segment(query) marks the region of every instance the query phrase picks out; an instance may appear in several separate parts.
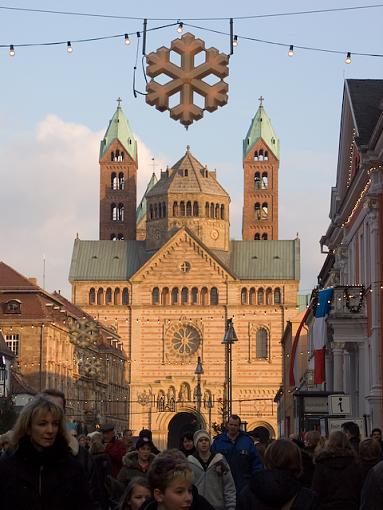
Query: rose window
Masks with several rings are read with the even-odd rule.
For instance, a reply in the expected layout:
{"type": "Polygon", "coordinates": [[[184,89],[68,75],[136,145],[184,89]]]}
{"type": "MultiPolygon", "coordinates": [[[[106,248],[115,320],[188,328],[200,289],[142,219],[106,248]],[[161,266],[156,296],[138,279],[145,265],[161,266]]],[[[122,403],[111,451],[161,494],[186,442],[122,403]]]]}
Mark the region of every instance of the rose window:
{"type": "Polygon", "coordinates": [[[179,355],[184,356],[188,356],[193,354],[197,351],[200,344],[200,337],[199,333],[193,326],[189,325],[185,325],[178,328],[174,333],[171,341],[173,348],[177,353],[179,355]]]}

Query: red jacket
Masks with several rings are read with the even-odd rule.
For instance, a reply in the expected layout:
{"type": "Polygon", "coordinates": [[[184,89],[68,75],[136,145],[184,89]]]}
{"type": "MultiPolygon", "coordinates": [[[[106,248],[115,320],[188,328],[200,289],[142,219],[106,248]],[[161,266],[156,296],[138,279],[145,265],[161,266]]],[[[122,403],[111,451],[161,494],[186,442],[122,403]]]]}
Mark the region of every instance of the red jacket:
{"type": "Polygon", "coordinates": [[[119,440],[114,437],[110,442],[106,444],[105,451],[109,456],[111,460],[112,468],[112,476],[116,478],[122,466],[122,459],[126,452],[126,448],[123,442],[119,440]]]}

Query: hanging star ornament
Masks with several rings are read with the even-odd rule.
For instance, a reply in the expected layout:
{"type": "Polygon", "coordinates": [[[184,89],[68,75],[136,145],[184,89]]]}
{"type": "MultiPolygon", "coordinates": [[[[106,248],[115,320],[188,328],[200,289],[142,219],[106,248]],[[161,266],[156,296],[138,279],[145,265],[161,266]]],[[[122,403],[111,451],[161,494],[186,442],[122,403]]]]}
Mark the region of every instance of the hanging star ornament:
{"type": "Polygon", "coordinates": [[[195,121],[203,117],[204,111],[213,112],[220,106],[224,106],[228,100],[228,84],[223,80],[229,73],[228,65],[230,56],[220,52],[215,48],[205,48],[205,42],[190,33],[186,33],[180,38],[172,41],[170,48],[162,47],[146,56],[147,64],[146,73],[151,78],[146,87],[146,101],[150,106],[154,106],[161,112],[169,110],[171,118],[183,124],[186,128],[195,121]],[[179,93],[179,103],[172,107],[168,104],[171,97],[179,93]],[[178,54],[181,59],[181,64],[177,65],[171,61],[172,53],[178,54]],[[203,62],[197,65],[195,63],[196,56],[202,53],[204,58],[203,62]],[[203,108],[195,103],[196,95],[202,96],[203,108]],[[157,81],[163,74],[167,80],[163,85],[157,81]]]}

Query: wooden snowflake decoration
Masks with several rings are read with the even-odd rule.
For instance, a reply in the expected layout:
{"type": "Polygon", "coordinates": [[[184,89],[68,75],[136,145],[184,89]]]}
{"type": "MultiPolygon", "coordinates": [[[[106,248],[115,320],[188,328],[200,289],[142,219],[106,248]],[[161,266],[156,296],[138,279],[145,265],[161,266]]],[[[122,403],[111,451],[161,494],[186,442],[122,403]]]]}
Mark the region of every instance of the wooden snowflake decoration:
{"type": "Polygon", "coordinates": [[[187,127],[194,121],[202,118],[204,110],[211,112],[215,111],[219,106],[224,106],[228,100],[228,84],[222,79],[229,75],[228,64],[230,57],[214,48],[205,49],[205,42],[190,33],[186,33],[181,38],[171,41],[171,48],[162,47],[147,56],[147,74],[151,79],[146,88],[147,92],[146,101],[149,105],[154,106],[161,111],[170,110],[170,117],[187,127]],[[180,102],[171,108],[169,104],[169,98],[179,94],[180,102]],[[182,59],[179,66],[170,60],[175,52],[182,59]],[[170,79],[163,85],[154,79],[163,75],[170,79]],[[203,97],[203,107],[196,105],[196,94],[203,97]],[[196,65],[196,55],[204,57],[202,63],[196,65]]]}

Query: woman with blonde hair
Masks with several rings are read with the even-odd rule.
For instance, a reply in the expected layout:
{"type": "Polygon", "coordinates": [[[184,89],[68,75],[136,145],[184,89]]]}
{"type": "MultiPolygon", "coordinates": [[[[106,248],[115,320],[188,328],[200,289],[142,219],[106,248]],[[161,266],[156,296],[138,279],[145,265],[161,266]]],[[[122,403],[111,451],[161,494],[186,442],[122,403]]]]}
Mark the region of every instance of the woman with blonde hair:
{"type": "Polygon", "coordinates": [[[63,409],[41,395],[33,399],[23,408],[13,429],[12,437],[13,447],[13,453],[0,461],[0,489],[2,510],[23,510],[27,508],[33,510],[43,508],[47,510],[75,510],[94,509],[89,497],[86,477],[80,464],[73,456],[68,445],[68,438],[64,421],[63,409]]]}

